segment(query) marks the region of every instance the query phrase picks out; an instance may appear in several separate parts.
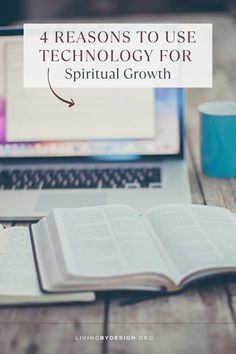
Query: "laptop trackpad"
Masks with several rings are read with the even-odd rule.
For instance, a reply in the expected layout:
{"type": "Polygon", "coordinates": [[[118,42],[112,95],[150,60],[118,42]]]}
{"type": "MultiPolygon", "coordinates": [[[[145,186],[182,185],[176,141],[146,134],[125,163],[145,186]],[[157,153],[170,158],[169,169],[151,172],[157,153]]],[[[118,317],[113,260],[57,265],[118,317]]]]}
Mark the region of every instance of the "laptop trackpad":
{"type": "Polygon", "coordinates": [[[66,194],[47,193],[49,194],[44,194],[40,196],[37,202],[35,207],[35,211],[39,212],[40,211],[49,211],[55,208],[83,207],[99,205],[106,204],[107,199],[107,195],[102,193],[100,194],[93,194],[88,193],[88,194],[84,193],[78,194],[77,193],[73,194],[66,194]]]}

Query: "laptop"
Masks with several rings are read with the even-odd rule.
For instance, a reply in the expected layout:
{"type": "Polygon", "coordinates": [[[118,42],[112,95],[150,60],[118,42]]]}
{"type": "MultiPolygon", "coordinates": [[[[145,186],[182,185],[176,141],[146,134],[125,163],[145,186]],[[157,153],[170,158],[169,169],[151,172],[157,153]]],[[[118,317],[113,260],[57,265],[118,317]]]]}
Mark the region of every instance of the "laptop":
{"type": "Polygon", "coordinates": [[[134,207],[142,212],[159,204],[191,202],[186,162],[184,158],[184,148],[183,93],[182,89],[73,89],[59,89],[60,96],[73,97],[76,106],[69,108],[61,102],[47,89],[23,89],[23,30],[10,29],[0,29],[0,208],[0,220],[36,220],[48,214],[51,209],[61,207],[81,207],[108,204],[126,204],[134,207]]]}

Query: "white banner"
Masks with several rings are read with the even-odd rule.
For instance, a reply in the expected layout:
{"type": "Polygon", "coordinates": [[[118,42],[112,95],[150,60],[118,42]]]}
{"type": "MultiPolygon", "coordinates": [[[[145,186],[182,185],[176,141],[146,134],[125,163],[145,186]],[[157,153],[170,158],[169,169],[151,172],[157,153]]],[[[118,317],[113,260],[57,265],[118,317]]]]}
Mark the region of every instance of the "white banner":
{"type": "MultiPolygon", "coordinates": [[[[60,88],[114,88],[193,87],[212,87],[212,24],[152,24],[148,23],[126,24],[104,24],[90,23],[88,24],[24,24],[24,87],[33,88],[41,88],[50,86],[60,88]]],[[[14,47],[11,54],[14,55],[14,47]]]]}

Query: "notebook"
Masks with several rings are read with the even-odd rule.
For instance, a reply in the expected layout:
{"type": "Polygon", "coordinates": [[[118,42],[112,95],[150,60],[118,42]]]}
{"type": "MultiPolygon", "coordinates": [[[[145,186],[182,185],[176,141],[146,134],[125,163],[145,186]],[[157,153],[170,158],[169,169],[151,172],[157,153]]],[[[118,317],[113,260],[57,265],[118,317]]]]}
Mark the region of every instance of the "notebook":
{"type": "Polygon", "coordinates": [[[95,300],[95,294],[92,292],[79,292],[68,294],[47,294],[42,292],[39,285],[29,232],[28,227],[14,227],[4,229],[0,224],[0,306],[8,305],[45,304],[75,302],[89,302],[95,300]]]}

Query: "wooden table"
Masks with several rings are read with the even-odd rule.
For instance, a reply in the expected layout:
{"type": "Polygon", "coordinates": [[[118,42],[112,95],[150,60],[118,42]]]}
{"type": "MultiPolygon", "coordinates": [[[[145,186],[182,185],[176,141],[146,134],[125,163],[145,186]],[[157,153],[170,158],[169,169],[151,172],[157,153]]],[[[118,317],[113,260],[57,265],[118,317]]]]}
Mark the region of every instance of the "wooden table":
{"type": "MultiPolygon", "coordinates": [[[[185,291],[180,295],[158,298],[130,306],[120,307],[118,299],[111,296],[88,305],[13,309],[7,308],[0,310],[0,354],[51,354],[96,353],[135,354],[152,353],[169,354],[210,353],[219,354],[236,352],[236,277],[232,276],[209,281],[203,285],[185,291]],[[100,335],[145,336],[153,336],[152,340],[144,341],[140,340],[112,341],[75,341],[76,336],[100,335]]],[[[149,19],[154,21],[212,22],[214,26],[214,89],[188,89],[186,95],[187,104],[186,111],[187,124],[186,129],[187,153],[193,203],[225,206],[236,213],[236,179],[210,179],[201,174],[199,166],[199,122],[197,108],[199,103],[210,100],[221,99],[236,99],[236,24],[233,17],[218,15],[190,16],[178,17],[165,17],[149,19]]]]}

